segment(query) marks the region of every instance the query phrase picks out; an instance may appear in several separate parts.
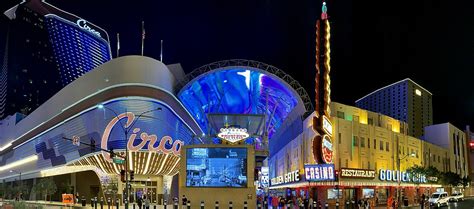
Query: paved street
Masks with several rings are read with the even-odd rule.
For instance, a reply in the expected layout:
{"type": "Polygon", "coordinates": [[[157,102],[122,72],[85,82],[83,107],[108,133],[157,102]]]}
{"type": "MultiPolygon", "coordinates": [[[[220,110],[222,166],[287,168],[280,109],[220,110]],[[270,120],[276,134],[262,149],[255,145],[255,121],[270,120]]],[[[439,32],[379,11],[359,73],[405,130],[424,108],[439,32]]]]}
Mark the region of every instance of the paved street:
{"type": "Polygon", "coordinates": [[[470,198],[465,200],[464,201],[451,203],[447,206],[449,207],[440,207],[443,209],[449,208],[450,209],[474,209],[474,198],[470,198]]]}

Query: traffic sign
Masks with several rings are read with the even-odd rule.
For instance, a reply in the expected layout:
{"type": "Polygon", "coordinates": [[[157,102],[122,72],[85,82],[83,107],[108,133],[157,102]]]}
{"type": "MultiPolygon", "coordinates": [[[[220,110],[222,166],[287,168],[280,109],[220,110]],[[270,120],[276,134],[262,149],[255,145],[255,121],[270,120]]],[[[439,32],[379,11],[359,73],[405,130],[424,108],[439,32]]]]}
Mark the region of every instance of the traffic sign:
{"type": "Polygon", "coordinates": [[[124,164],[124,159],[119,157],[114,157],[113,160],[114,163],[119,164],[124,164]]]}

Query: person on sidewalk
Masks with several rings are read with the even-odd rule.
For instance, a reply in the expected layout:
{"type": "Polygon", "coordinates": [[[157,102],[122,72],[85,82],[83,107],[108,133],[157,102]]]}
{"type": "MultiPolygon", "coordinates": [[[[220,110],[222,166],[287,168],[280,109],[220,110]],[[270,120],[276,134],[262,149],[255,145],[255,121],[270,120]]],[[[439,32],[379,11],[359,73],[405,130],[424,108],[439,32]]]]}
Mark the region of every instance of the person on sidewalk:
{"type": "Polygon", "coordinates": [[[186,196],[184,194],[182,197],[182,209],[186,209],[187,201],[188,201],[186,196]]]}
{"type": "Polygon", "coordinates": [[[426,197],[424,193],[423,193],[421,197],[420,205],[421,209],[424,209],[425,199],[426,197]]]}
{"type": "Polygon", "coordinates": [[[142,203],[143,205],[142,198],[140,197],[138,197],[137,201],[138,209],[142,209],[142,203]]]}
{"type": "Polygon", "coordinates": [[[150,205],[150,199],[145,196],[144,197],[144,207],[145,209],[149,209],[150,205]]]}

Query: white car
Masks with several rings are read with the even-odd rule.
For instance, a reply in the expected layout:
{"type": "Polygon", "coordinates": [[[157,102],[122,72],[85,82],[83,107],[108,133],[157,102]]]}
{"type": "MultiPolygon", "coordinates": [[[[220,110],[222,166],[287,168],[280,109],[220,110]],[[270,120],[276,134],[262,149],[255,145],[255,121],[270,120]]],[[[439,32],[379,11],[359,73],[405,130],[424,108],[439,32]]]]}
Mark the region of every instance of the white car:
{"type": "Polygon", "coordinates": [[[456,201],[454,202],[462,201],[464,200],[464,196],[463,193],[459,192],[455,192],[449,197],[449,201],[456,201]]]}
{"type": "Polygon", "coordinates": [[[436,192],[435,194],[434,192],[428,200],[429,204],[433,206],[440,207],[444,205],[446,205],[447,207],[448,203],[449,197],[447,192],[436,192]]]}

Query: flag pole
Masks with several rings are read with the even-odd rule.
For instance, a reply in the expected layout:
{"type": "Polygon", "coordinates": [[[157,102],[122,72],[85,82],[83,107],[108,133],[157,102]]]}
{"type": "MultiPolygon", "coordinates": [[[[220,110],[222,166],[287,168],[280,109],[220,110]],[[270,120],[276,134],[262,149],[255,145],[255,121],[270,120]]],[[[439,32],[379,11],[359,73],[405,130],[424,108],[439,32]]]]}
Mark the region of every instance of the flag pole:
{"type": "Polygon", "coordinates": [[[142,21],[142,37],[141,52],[142,57],[144,53],[144,46],[145,34],[144,21],[142,21]]]}
{"type": "Polygon", "coordinates": [[[119,33],[117,33],[117,51],[116,56],[119,57],[120,43],[119,33]]]}
{"type": "Polygon", "coordinates": [[[160,56],[160,61],[163,62],[163,40],[161,40],[160,56]]]}

